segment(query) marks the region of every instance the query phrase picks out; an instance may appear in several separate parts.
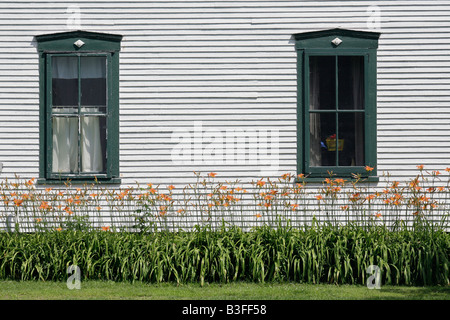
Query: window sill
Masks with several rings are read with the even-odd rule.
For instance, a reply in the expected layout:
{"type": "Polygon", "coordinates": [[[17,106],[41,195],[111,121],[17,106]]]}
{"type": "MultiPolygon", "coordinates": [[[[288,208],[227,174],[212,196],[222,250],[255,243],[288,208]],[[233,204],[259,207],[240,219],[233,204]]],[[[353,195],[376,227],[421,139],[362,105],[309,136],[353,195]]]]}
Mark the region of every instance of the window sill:
{"type": "MultiPolygon", "coordinates": [[[[302,179],[295,179],[295,183],[301,183],[305,182],[308,183],[317,184],[325,182],[325,178],[329,178],[332,180],[341,178],[347,181],[356,181],[357,179],[353,177],[343,176],[336,175],[331,178],[329,177],[306,177],[302,179]]],[[[379,177],[377,176],[367,176],[365,177],[361,177],[360,179],[360,183],[366,183],[364,182],[374,183],[378,183],[379,181],[379,177]]]]}
{"type": "Polygon", "coordinates": [[[38,185],[61,185],[69,181],[70,185],[74,185],[95,184],[108,184],[120,184],[122,179],[118,178],[97,178],[97,183],[95,179],[84,178],[78,179],[73,178],[64,180],[60,179],[50,179],[40,178],[36,181],[38,185]]]}

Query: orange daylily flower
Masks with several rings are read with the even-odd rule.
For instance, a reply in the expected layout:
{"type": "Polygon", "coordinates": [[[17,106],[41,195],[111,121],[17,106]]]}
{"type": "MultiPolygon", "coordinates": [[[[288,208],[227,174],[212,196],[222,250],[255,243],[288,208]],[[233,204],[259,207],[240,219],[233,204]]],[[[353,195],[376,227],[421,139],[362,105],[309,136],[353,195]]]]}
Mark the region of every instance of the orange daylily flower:
{"type": "Polygon", "coordinates": [[[257,185],[257,186],[261,187],[265,185],[265,182],[261,180],[260,180],[256,183],[257,185]]]}
{"type": "Polygon", "coordinates": [[[286,173],[282,175],[282,179],[287,180],[289,177],[290,179],[290,174],[288,173],[286,173]]]}
{"type": "Polygon", "coordinates": [[[338,178],[334,180],[336,182],[334,183],[340,184],[344,184],[346,180],[339,178],[338,178]]]}
{"type": "Polygon", "coordinates": [[[423,170],[424,169],[424,165],[418,165],[416,166],[419,170],[423,170]]]}
{"type": "Polygon", "coordinates": [[[236,199],[231,195],[227,195],[226,197],[228,201],[232,201],[236,199]]]}
{"type": "Polygon", "coordinates": [[[259,214],[254,215],[257,217],[255,218],[261,218],[262,216],[262,215],[258,213],[259,214]]]}
{"type": "Polygon", "coordinates": [[[40,209],[45,210],[47,210],[51,208],[51,206],[49,206],[48,202],[44,201],[42,201],[40,207],[40,209]]]}
{"type": "Polygon", "coordinates": [[[374,168],[369,166],[366,166],[365,169],[367,172],[370,172],[374,170],[374,168]]]}
{"type": "Polygon", "coordinates": [[[331,192],[336,193],[338,193],[341,189],[341,187],[335,187],[331,189],[331,192]]]}
{"type": "Polygon", "coordinates": [[[218,174],[216,173],[212,172],[207,175],[210,177],[214,177],[218,174]]]}
{"type": "Polygon", "coordinates": [[[171,185],[167,187],[171,192],[174,188],[175,190],[175,186],[173,185],[171,185]]]}
{"type": "Polygon", "coordinates": [[[102,230],[105,231],[109,231],[110,229],[110,227],[109,226],[106,226],[102,227],[102,230]]]}
{"type": "Polygon", "coordinates": [[[296,183],[295,186],[296,188],[301,189],[303,188],[303,184],[299,183],[296,183]]]}
{"type": "Polygon", "coordinates": [[[171,197],[164,194],[160,194],[159,197],[161,199],[165,201],[171,201],[172,199],[171,197]]]}
{"type": "Polygon", "coordinates": [[[320,201],[321,199],[322,201],[323,197],[322,195],[319,195],[315,197],[316,199],[320,201]]]}
{"type": "Polygon", "coordinates": [[[399,181],[394,181],[391,186],[392,190],[393,189],[397,187],[398,187],[399,183],[399,181]]]}
{"type": "Polygon", "coordinates": [[[14,204],[18,207],[22,205],[23,201],[23,200],[18,199],[14,199],[14,204]]]}

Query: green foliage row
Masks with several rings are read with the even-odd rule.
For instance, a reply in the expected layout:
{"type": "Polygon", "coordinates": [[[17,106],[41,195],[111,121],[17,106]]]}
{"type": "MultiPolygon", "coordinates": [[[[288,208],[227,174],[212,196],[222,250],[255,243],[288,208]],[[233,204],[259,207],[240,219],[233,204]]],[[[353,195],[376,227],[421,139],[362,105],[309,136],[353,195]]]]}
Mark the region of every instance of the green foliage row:
{"type": "Polygon", "coordinates": [[[248,281],[255,282],[288,281],[310,283],[367,284],[367,266],[376,265],[381,269],[381,284],[404,285],[449,285],[450,235],[446,232],[432,229],[391,231],[382,226],[363,228],[350,225],[343,227],[313,225],[303,229],[287,227],[272,228],[264,226],[246,232],[237,227],[225,227],[214,231],[206,227],[198,227],[194,231],[182,232],[121,233],[100,231],[85,232],[71,231],[36,233],[0,233],[0,280],[22,280],[67,281],[67,268],[71,265],[79,266],[82,274],[81,280],[98,280],[189,283],[248,281]]]}

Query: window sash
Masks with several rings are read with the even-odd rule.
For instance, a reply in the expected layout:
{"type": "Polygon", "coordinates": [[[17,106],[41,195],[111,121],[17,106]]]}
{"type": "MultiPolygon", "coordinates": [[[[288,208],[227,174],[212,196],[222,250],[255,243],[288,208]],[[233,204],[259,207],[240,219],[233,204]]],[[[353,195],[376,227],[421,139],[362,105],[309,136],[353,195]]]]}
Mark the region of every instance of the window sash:
{"type": "MultiPolygon", "coordinates": [[[[339,49],[341,50],[315,49],[305,49],[303,52],[302,66],[303,72],[303,84],[302,88],[303,92],[303,108],[301,115],[303,118],[303,138],[301,142],[303,145],[303,168],[302,172],[318,177],[328,176],[330,172],[343,176],[349,176],[352,174],[359,174],[363,175],[367,174],[365,167],[370,161],[370,145],[368,137],[374,134],[370,131],[374,129],[370,124],[370,118],[373,112],[370,103],[368,91],[370,90],[369,85],[369,79],[371,71],[369,67],[370,55],[367,50],[339,49]],[[341,114],[352,113],[360,113],[364,114],[364,160],[365,164],[362,166],[338,166],[339,156],[339,151],[336,147],[336,166],[311,166],[310,158],[311,154],[310,135],[310,114],[314,114],[329,113],[341,114]],[[337,65],[339,56],[364,56],[364,109],[339,109],[338,102],[339,101],[338,94],[338,72],[337,65]],[[335,69],[335,104],[334,108],[328,110],[324,109],[314,110],[310,110],[310,81],[309,77],[310,71],[309,62],[311,56],[331,56],[335,57],[336,68],[335,69]]],[[[338,115],[336,116],[336,132],[339,137],[338,115]]]]}
{"type": "Polygon", "coordinates": [[[47,148],[46,153],[47,162],[46,179],[74,179],[111,178],[110,166],[108,162],[110,150],[108,138],[103,141],[105,144],[104,151],[106,153],[101,155],[105,157],[103,172],[95,172],[91,171],[87,172],[82,172],[81,151],[81,141],[82,130],[81,126],[82,118],[90,116],[103,117],[106,119],[106,137],[108,137],[108,129],[109,131],[111,121],[110,117],[111,113],[110,107],[111,89],[111,53],[52,53],[47,55],[46,62],[46,80],[47,86],[46,97],[46,120],[47,126],[46,142],[47,148]],[[78,57],[78,101],[77,112],[54,112],[52,100],[52,59],[55,57],[78,57]],[[53,172],[53,118],[69,118],[71,117],[78,119],[77,160],[77,172],[53,172]],[[106,97],[106,102],[105,111],[86,110],[92,106],[82,106],[81,97],[81,64],[80,62],[82,57],[104,57],[106,60],[105,72],[106,80],[106,86],[105,91],[106,97]]]}

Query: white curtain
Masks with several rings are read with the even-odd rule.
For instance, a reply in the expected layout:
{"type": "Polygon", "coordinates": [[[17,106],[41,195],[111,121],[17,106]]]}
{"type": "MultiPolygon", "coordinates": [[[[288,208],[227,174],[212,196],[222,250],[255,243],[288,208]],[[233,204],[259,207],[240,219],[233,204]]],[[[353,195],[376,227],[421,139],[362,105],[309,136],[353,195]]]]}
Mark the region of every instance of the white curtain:
{"type": "MultiPolygon", "coordinates": [[[[80,145],[81,159],[80,168],[81,172],[101,172],[104,170],[103,165],[103,152],[100,129],[100,120],[98,116],[85,116],[81,117],[53,117],[53,153],[52,157],[53,172],[58,173],[78,173],[78,134],[80,134],[80,145]],[[80,124],[77,122],[80,118],[80,124]]],[[[52,64],[52,77],[55,79],[78,79],[78,60],[71,57],[58,57],[53,59],[52,64]]],[[[81,74],[83,79],[88,78],[106,78],[106,67],[104,58],[100,57],[90,57],[82,59],[81,68],[81,74]]],[[[81,112],[97,112],[100,108],[93,106],[82,106],[81,112]]],[[[105,94],[103,91],[98,94],[105,94]]]]}
{"type": "Polygon", "coordinates": [[[54,117],[52,122],[53,136],[53,160],[52,164],[53,168],[53,172],[59,172],[63,173],[74,172],[78,170],[78,118],[74,117],[54,117]]]}
{"type": "MultiPolygon", "coordinates": [[[[310,166],[321,166],[321,137],[320,118],[320,114],[316,113],[311,116],[309,120],[310,124],[310,166]]],[[[310,62],[309,93],[309,106],[310,110],[315,110],[319,109],[320,78],[319,74],[318,63],[318,58],[313,58],[310,62]]]]}
{"type": "Polygon", "coordinates": [[[89,117],[82,117],[81,120],[81,172],[103,172],[103,152],[102,143],[100,135],[99,117],[95,116],[89,117]]]}
{"type": "MultiPolygon", "coordinates": [[[[363,60],[359,57],[354,57],[352,60],[352,79],[353,101],[353,109],[357,109],[361,110],[365,108],[364,103],[364,70],[363,66],[364,66],[363,60]]],[[[355,165],[360,166],[364,164],[364,134],[364,124],[361,120],[356,114],[355,119],[355,165]]]]}

